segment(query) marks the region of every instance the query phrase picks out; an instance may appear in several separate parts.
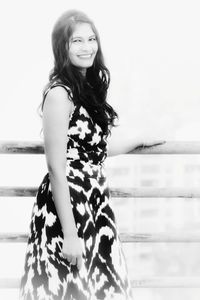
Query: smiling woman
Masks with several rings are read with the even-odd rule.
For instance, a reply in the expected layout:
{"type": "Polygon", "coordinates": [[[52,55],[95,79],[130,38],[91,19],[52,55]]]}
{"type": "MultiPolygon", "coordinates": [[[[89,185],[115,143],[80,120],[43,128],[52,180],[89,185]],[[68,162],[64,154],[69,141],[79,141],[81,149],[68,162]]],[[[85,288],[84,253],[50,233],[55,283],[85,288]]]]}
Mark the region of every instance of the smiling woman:
{"type": "Polygon", "coordinates": [[[55,62],[50,77],[49,83],[44,91],[43,101],[41,105],[43,121],[44,145],[48,172],[44,177],[39,187],[33,209],[25,263],[24,274],[21,281],[20,299],[30,300],[132,300],[131,289],[124,255],[119,237],[114,214],[109,202],[110,194],[104,168],[104,161],[107,155],[107,139],[117,115],[113,108],[106,101],[107,91],[109,84],[109,70],[105,67],[98,33],[92,21],[83,13],[72,10],[61,16],[53,28],[52,41],[55,62]]]}

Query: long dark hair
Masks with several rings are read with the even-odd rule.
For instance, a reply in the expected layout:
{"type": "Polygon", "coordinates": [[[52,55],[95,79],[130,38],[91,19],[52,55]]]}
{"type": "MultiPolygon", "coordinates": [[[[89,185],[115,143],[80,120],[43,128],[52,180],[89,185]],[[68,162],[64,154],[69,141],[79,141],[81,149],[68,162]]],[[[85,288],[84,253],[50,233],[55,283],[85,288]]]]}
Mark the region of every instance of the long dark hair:
{"type": "Polygon", "coordinates": [[[104,134],[108,135],[110,132],[110,126],[115,126],[114,121],[118,116],[112,107],[112,106],[107,103],[107,92],[110,82],[110,75],[109,71],[105,65],[104,62],[99,35],[94,23],[89,19],[87,15],[82,12],[75,10],[70,10],[62,14],[55,24],[52,33],[52,45],[54,57],[54,66],[49,76],[49,82],[44,90],[43,96],[43,100],[40,107],[42,111],[47,89],[54,83],[59,82],[67,86],[71,92],[73,103],[82,105],[87,110],[93,121],[101,127],[104,134]],[[76,24],[85,23],[90,24],[90,25],[96,37],[98,48],[97,54],[96,54],[93,65],[87,69],[85,78],[77,67],[73,65],[70,61],[68,52],[69,48],[69,40],[73,33],[76,24]]]}

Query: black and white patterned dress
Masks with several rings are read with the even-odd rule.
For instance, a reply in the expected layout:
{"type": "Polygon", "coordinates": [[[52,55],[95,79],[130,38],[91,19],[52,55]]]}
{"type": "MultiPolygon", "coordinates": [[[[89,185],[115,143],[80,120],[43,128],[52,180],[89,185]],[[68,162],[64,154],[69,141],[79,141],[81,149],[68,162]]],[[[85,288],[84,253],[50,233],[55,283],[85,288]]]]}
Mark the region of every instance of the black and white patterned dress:
{"type": "Polygon", "coordinates": [[[127,269],[116,226],[114,214],[109,202],[110,195],[103,163],[106,157],[106,139],[100,127],[94,123],[84,107],[79,105],[75,105],[69,121],[68,138],[66,149],[66,177],[69,186],[71,203],[78,233],[83,249],[83,263],[80,271],[75,265],[70,264],[63,256],[61,251],[63,239],[63,234],[52,196],[51,186],[48,172],[44,177],[38,189],[35,202],[33,208],[26,254],[24,272],[21,282],[20,291],[20,299],[29,300],[132,300],[130,284],[127,274],[127,269]]]}

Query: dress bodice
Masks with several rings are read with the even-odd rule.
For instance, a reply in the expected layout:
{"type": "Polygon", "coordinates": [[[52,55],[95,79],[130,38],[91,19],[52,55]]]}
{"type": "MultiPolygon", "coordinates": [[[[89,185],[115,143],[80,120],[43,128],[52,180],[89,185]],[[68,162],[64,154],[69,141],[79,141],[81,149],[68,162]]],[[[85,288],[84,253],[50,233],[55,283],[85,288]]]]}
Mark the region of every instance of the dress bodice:
{"type": "Polygon", "coordinates": [[[101,164],[105,159],[107,155],[107,147],[106,149],[107,144],[105,136],[102,131],[102,130],[98,124],[94,123],[84,107],[80,105],[76,105],[74,108],[70,117],[68,133],[67,154],[67,159],[79,159],[85,162],[88,162],[94,164],[101,164]]]}
{"type": "MultiPolygon", "coordinates": [[[[74,176],[78,170],[83,172],[87,176],[99,176],[103,169],[103,163],[107,155],[107,143],[106,136],[99,125],[93,121],[91,117],[83,106],[79,104],[74,104],[72,112],[70,116],[69,123],[67,135],[68,138],[66,150],[66,158],[67,166],[66,171],[68,175],[74,176]]],[[[49,86],[45,93],[45,97],[49,90],[57,86],[62,86],[68,93],[70,99],[72,99],[70,89],[65,85],[59,82],[55,82],[49,86]]]]}

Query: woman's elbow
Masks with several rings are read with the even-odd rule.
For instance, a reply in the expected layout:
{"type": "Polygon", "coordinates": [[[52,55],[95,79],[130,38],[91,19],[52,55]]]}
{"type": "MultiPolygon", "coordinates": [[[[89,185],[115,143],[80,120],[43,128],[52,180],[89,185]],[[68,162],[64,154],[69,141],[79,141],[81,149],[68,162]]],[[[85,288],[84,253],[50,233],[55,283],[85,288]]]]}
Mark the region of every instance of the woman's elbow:
{"type": "Polygon", "coordinates": [[[48,171],[51,176],[54,177],[62,176],[66,174],[66,164],[59,164],[53,165],[55,164],[51,165],[53,164],[47,164],[48,171]]]}
{"type": "Polygon", "coordinates": [[[122,154],[121,151],[118,151],[120,150],[114,147],[110,147],[109,149],[108,147],[107,153],[107,157],[111,157],[116,156],[122,154]]]}

